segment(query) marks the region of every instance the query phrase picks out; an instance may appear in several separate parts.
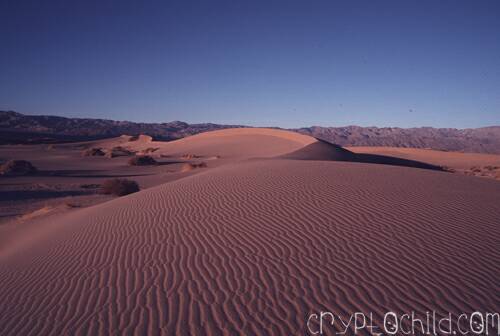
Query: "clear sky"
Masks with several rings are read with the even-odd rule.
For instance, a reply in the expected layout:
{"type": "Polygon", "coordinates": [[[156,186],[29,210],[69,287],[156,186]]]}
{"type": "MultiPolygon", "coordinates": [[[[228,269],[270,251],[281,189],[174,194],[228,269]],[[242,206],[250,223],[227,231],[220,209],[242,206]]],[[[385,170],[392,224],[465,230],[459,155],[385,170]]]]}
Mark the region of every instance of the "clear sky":
{"type": "Polygon", "coordinates": [[[500,124],[500,1],[404,1],[342,1],[324,0],[284,1],[260,0],[152,1],[108,0],[56,1],[2,0],[0,4],[0,110],[9,109],[24,113],[156,122],[175,120],[289,127],[317,125],[336,126],[356,124],[363,126],[427,126],[464,128],[500,124]]]}

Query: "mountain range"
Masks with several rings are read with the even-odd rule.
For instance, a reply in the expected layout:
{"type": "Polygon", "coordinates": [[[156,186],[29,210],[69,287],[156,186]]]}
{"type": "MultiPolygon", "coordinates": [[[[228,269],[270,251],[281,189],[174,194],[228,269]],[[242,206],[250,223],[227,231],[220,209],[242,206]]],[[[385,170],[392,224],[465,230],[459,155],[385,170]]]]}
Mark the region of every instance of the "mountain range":
{"type": "MultiPolygon", "coordinates": [[[[35,143],[49,143],[90,140],[113,137],[125,134],[132,135],[147,134],[158,140],[172,140],[208,131],[228,128],[245,127],[242,125],[225,125],[209,123],[190,124],[180,121],[175,121],[163,123],[142,123],[102,119],[80,118],[69,118],[57,116],[35,115],[27,115],[12,111],[0,111],[0,144],[35,143]]],[[[491,153],[500,154],[500,126],[464,129],[424,127],[412,128],[386,127],[363,127],[357,126],[331,127],[313,126],[289,130],[313,136],[320,139],[343,146],[380,146],[426,148],[448,151],[491,153]]]]}

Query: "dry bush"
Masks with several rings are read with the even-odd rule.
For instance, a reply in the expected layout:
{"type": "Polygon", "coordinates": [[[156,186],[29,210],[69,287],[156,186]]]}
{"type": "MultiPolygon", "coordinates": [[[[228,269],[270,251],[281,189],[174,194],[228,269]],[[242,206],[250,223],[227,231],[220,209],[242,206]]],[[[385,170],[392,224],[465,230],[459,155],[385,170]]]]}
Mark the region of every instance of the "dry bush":
{"type": "Polygon", "coordinates": [[[139,139],[139,135],[133,135],[135,136],[131,136],[129,139],[130,142],[137,141],[139,139]]]}
{"type": "Polygon", "coordinates": [[[488,165],[489,166],[484,166],[484,169],[491,171],[499,169],[499,168],[498,166],[494,166],[488,165]]]}
{"type": "Polygon", "coordinates": [[[479,173],[481,172],[481,168],[479,167],[474,166],[470,168],[471,171],[475,173],[479,173]]]}
{"type": "Polygon", "coordinates": [[[190,171],[194,169],[205,168],[207,167],[207,164],[205,162],[202,162],[198,163],[188,163],[184,164],[181,170],[181,172],[185,172],[190,171]]]}
{"type": "Polygon", "coordinates": [[[147,148],[141,151],[142,154],[145,154],[152,153],[158,150],[159,149],[158,147],[154,148],[155,147],[150,147],[148,148],[147,148]]]}
{"type": "Polygon", "coordinates": [[[19,176],[28,175],[36,173],[37,169],[29,161],[21,160],[10,160],[0,166],[0,175],[15,176],[19,176]]]}
{"type": "Polygon", "coordinates": [[[130,165],[137,166],[156,165],[158,162],[153,158],[150,156],[145,155],[141,156],[136,156],[129,159],[128,164],[130,165]]]}
{"type": "Polygon", "coordinates": [[[120,146],[116,146],[111,149],[106,153],[106,157],[111,158],[122,156],[130,156],[134,154],[135,153],[125,148],[120,146]]]}
{"type": "Polygon", "coordinates": [[[101,186],[98,184],[82,184],[81,183],[80,188],[87,189],[97,189],[101,186]]]}
{"type": "Polygon", "coordinates": [[[442,169],[447,172],[454,173],[456,172],[456,169],[450,167],[444,166],[442,166],[442,169]]]}
{"type": "Polygon", "coordinates": [[[106,194],[110,194],[118,196],[122,196],[134,193],[140,190],[139,185],[135,181],[124,179],[120,179],[116,178],[116,179],[105,180],[101,187],[101,193],[106,194]]]}
{"type": "Polygon", "coordinates": [[[100,148],[91,148],[87,149],[82,152],[82,156],[86,157],[89,156],[103,156],[105,155],[104,151],[100,148]]]}

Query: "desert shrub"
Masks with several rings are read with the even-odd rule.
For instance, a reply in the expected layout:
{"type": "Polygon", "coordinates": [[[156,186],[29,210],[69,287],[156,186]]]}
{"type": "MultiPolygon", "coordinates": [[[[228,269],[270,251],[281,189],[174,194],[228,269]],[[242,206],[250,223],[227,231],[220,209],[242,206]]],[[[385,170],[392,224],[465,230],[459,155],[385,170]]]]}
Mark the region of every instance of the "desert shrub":
{"type": "Polygon", "coordinates": [[[111,149],[106,153],[106,157],[112,158],[122,156],[129,156],[134,154],[135,153],[125,148],[120,146],[116,146],[111,149]]]}
{"type": "Polygon", "coordinates": [[[481,172],[481,168],[479,167],[473,166],[472,168],[471,166],[471,171],[475,173],[479,173],[481,172]]]}
{"type": "Polygon", "coordinates": [[[87,149],[82,152],[82,156],[103,156],[105,155],[104,150],[103,152],[101,148],[91,148],[87,149]]]}
{"type": "Polygon", "coordinates": [[[491,171],[499,169],[499,167],[490,165],[486,166],[484,166],[485,169],[491,171]]]}
{"type": "Polygon", "coordinates": [[[96,189],[100,187],[100,185],[98,184],[82,184],[81,183],[80,188],[87,189],[96,189]]]}
{"type": "Polygon", "coordinates": [[[134,193],[140,190],[139,185],[134,181],[125,179],[121,179],[115,178],[117,179],[112,179],[104,181],[104,182],[101,186],[101,193],[106,194],[110,194],[118,196],[122,196],[134,193]]]}
{"type": "Polygon", "coordinates": [[[198,163],[188,163],[184,164],[181,170],[183,172],[185,172],[190,171],[194,169],[205,168],[207,167],[207,164],[205,162],[202,162],[198,163]]]}
{"type": "Polygon", "coordinates": [[[68,201],[67,200],[64,204],[64,205],[67,209],[80,208],[81,206],[81,204],[68,201]]]}
{"type": "Polygon", "coordinates": [[[0,175],[16,176],[29,175],[34,173],[38,170],[28,161],[22,160],[10,160],[0,166],[0,175]]]}
{"type": "Polygon", "coordinates": [[[158,150],[159,148],[158,148],[151,147],[147,148],[141,151],[141,153],[146,154],[154,152],[158,150]]]}
{"type": "Polygon", "coordinates": [[[449,172],[451,173],[455,173],[456,171],[456,169],[450,167],[444,166],[442,166],[443,171],[449,172]]]}
{"type": "Polygon", "coordinates": [[[153,158],[150,156],[145,155],[141,156],[135,156],[129,159],[128,164],[130,165],[139,166],[152,165],[156,165],[157,163],[157,161],[153,158]]]}

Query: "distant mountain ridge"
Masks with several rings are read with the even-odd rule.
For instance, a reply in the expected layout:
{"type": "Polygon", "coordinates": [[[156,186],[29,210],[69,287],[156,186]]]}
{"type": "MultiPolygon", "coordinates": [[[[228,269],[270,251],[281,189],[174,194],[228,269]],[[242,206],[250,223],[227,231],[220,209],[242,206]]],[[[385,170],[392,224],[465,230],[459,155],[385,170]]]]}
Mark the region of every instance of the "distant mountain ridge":
{"type": "MultiPolygon", "coordinates": [[[[0,144],[25,143],[50,143],[64,141],[80,141],[119,136],[123,134],[135,135],[146,134],[160,140],[171,140],[208,131],[228,128],[245,127],[241,125],[224,125],[208,123],[193,124],[177,121],[162,123],[141,123],[101,119],[79,118],[70,118],[55,116],[26,115],[11,111],[0,111],[0,144]]],[[[450,151],[456,151],[500,154],[500,126],[495,126],[471,129],[436,128],[428,127],[413,128],[348,126],[344,127],[329,127],[313,126],[291,130],[316,137],[343,146],[381,146],[427,148],[450,151]]]]}
{"type": "Polygon", "coordinates": [[[342,146],[385,146],[396,147],[427,148],[439,150],[484,153],[500,154],[500,126],[494,126],[479,128],[462,129],[446,128],[421,127],[417,128],[380,127],[362,127],[358,126],[336,127],[324,127],[315,126],[311,127],[297,129],[296,131],[317,137],[342,146]]]}

